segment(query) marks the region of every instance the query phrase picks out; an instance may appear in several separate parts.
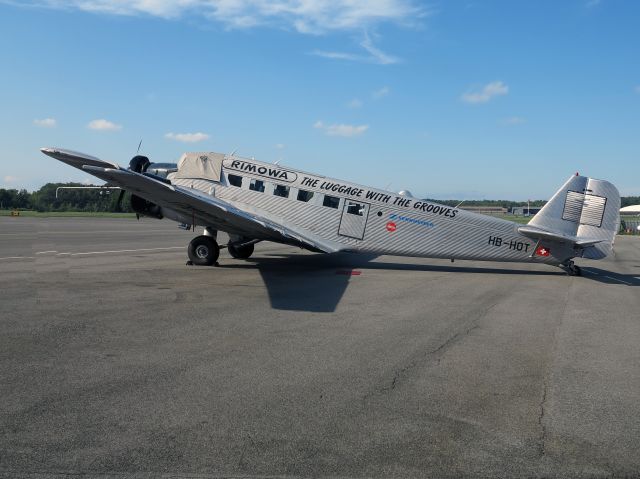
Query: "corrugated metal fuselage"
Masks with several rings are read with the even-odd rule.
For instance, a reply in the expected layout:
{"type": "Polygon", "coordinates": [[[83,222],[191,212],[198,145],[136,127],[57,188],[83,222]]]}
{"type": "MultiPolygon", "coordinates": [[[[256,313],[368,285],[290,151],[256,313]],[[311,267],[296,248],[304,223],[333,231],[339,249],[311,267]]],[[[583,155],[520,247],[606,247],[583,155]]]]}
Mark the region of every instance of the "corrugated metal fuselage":
{"type": "Polygon", "coordinates": [[[195,179],[171,179],[174,184],[195,188],[224,200],[244,210],[255,213],[279,223],[307,231],[323,239],[337,243],[354,252],[421,257],[558,264],[575,255],[573,248],[564,244],[547,245],[553,252],[552,256],[545,257],[534,255],[536,241],[519,233],[515,223],[352,183],[246,159],[229,158],[224,161],[220,183],[195,179]]]}

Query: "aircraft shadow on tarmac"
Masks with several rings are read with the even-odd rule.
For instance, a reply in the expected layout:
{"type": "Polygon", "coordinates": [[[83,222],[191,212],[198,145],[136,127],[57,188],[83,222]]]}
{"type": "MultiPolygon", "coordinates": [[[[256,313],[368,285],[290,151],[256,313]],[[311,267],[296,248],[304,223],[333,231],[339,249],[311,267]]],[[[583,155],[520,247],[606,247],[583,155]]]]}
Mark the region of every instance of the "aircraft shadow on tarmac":
{"type": "MultiPolygon", "coordinates": [[[[358,269],[371,270],[415,271],[537,276],[562,276],[567,275],[562,270],[534,271],[512,268],[477,267],[436,265],[393,262],[375,262],[376,255],[339,253],[323,255],[271,254],[254,257],[244,263],[232,263],[222,264],[221,268],[235,269],[239,268],[258,269],[267,289],[272,308],[282,310],[318,312],[334,312],[348,286],[352,275],[359,274],[358,269]]],[[[635,277],[589,267],[584,269],[584,279],[624,286],[640,286],[640,280],[635,277]]]]}

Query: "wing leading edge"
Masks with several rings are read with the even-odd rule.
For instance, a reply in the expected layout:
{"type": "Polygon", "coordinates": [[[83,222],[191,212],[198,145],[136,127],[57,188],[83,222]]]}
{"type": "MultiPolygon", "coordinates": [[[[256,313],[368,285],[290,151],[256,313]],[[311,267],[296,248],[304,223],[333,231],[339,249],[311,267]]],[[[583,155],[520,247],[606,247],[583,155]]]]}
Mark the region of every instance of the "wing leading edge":
{"type": "Polygon", "coordinates": [[[152,178],[120,167],[116,164],[103,161],[91,156],[71,151],[43,147],[42,152],[58,160],[85,171],[103,180],[120,187],[162,207],[175,212],[185,218],[196,220],[198,224],[215,227],[225,231],[235,232],[251,238],[268,240],[302,247],[316,252],[333,253],[344,249],[341,245],[315,236],[288,225],[281,224],[264,216],[243,210],[227,202],[193,189],[165,183],[152,178]]]}

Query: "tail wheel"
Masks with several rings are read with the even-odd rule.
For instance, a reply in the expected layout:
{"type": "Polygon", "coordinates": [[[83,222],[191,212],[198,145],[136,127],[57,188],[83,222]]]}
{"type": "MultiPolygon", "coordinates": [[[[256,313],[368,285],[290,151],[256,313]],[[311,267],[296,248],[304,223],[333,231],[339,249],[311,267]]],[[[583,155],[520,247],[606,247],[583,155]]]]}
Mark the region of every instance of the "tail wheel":
{"type": "Polygon", "coordinates": [[[210,266],[216,263],[219,257],[220,250],[216,241],[211,237],[202,235],[195,238],[189,243],[188,250],[188,256],[190,261],[195,265],[210,266]]]}
{"type": "Polygon", "coordinates": [[[253,254],[254,250],[254,244],[238,245],[233,245],[231,242],[228,246],[228,250],[230,254],[233,258],[240,259],[247,259],[253,254]]]}

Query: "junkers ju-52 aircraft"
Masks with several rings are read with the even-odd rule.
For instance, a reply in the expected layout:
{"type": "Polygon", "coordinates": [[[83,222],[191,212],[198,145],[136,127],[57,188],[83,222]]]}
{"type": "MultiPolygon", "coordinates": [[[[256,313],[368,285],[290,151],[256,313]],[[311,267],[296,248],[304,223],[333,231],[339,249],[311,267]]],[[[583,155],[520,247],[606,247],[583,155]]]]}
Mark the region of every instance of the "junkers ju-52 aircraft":
{"type": "Polygon", "coordinates": [[[580,268],[571,260],[576,257],[601,259],[611,252],[619,224],[620,197],[617,189],[609,182],[576,175],[571,177],[528,224],[524,225],[439,204],[255,160],[211,152],[184,154],[176,164],[151,163],[145,156],[134,156],[127,168],[88,155],[56,148],[42,148],[43,153],[82,170],[131,193],[131,208],[140,215],[174,220],[183,224],[204,226],[204,235],[195,237],[188,246],[188,255],[191,265],[216,265],[221,246],[216,241],[218,230],[228,233],[230,240],[226,246],[233,258],[250,258],[255,243],[266,240],[291,245],[322,253],[347,252],[451,259],[538,263],[560,266],[571,275],[580,275],[580,268]]]}

